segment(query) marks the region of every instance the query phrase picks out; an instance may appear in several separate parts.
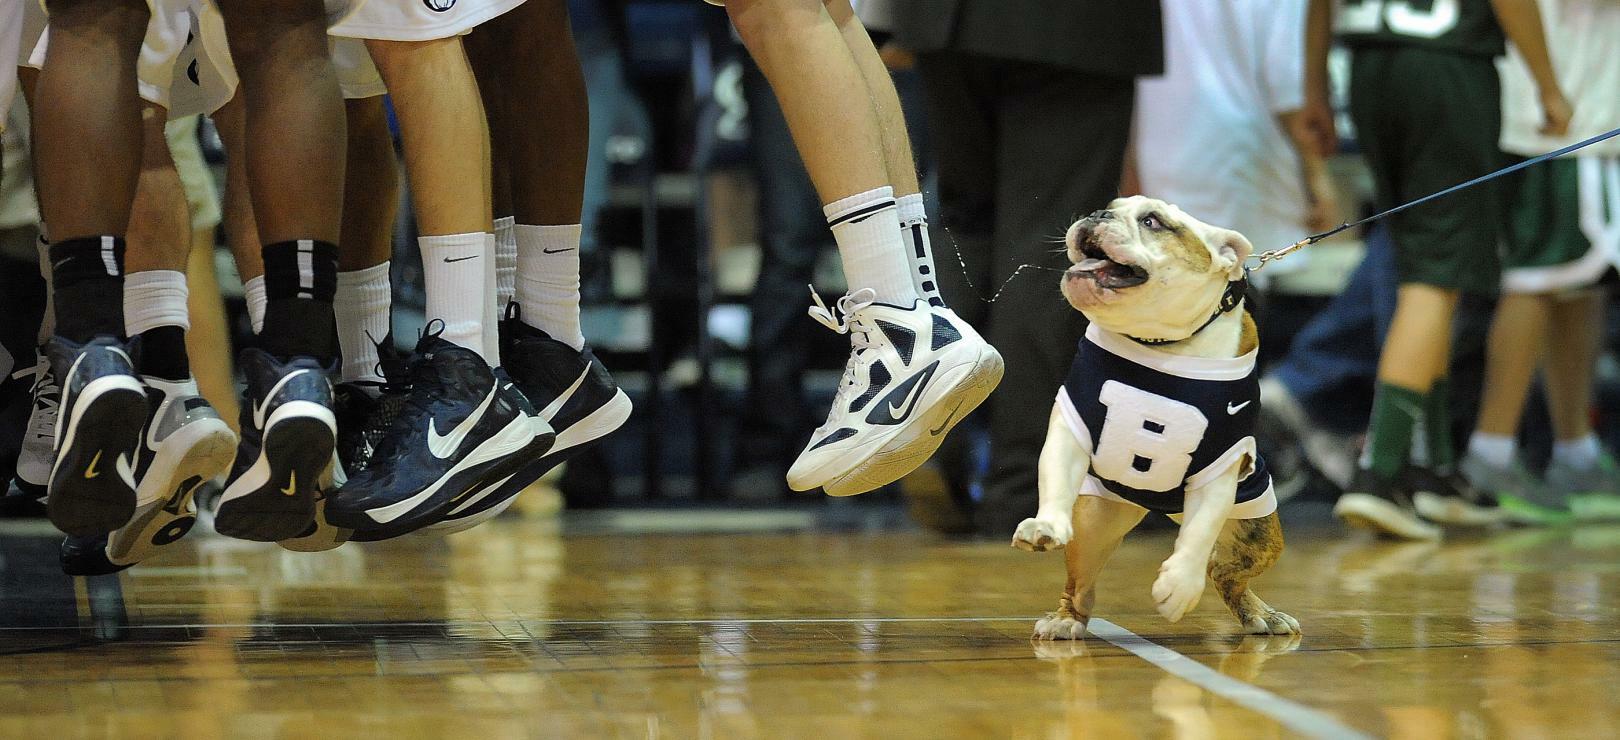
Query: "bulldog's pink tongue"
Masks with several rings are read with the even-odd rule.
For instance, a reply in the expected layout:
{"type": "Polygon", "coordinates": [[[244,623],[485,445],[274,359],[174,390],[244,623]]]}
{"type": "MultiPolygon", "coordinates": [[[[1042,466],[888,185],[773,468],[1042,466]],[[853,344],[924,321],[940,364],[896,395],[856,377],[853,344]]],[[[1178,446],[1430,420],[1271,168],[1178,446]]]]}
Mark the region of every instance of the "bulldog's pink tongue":
{"type": "Polygon", "coordinates": [[[1076,264],[1076,268],[1081,271],[1093,271],[1101,269],[1111,263],[1108,259],[1088,258],[1076,264]]]}

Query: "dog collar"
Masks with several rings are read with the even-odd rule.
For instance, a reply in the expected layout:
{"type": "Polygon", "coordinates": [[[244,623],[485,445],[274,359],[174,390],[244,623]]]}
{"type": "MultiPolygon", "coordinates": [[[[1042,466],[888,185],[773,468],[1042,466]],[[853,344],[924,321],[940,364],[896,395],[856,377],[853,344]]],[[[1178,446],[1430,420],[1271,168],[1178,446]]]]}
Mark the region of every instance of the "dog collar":
{"type": "Polygon", "coordinates": [[[1166,339],[1144,338],[1126,335],[1129,339],[1142,345],[1155,346],[1184,341],[1191,338],[1209,326],[1222,315],[1231,311],[1243,303],[1248,285],[1248,268],[1244,268],[1243,276],[1237,280],[1229,282],[1217,308],[1208,319],[1186,338],[1180,339],[1166,339]]]}

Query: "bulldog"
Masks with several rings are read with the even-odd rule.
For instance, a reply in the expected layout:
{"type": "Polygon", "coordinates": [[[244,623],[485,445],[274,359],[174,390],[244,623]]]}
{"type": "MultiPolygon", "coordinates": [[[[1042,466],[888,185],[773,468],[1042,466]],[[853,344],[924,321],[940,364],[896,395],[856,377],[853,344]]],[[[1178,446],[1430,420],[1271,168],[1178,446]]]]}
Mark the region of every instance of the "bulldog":
{"type": "Polygon", "coordinates": [[[1172,551],[1161,567],[1150,591],[1159,614],[1174,623],[1195,607],[1210,580],[1246,633],[1288,635],[1299,633],[1298,621],[1266,604],[1249,586],[1279,558],[1284,545],[1269,475],[1252,436],[1260,405],[1255,363],[1258,344],[1255,323],[1244,309],[1245,263],[1253,248],[1242,234],[1202,223],[1166,202],[1138,196],[1120,199],[1072,225],[1064,238],[1071,265],[1060,281],[1064,297],[1091,321],[1052,412],[1038,467],[1039,503],[1037,515],[1020,523],[1013,537],[1012,546],[1029,551],[1066,549],[1067,581],[1057,610],[1037,622],[1033,635],[1044,640],[1082,638],[1094,605],[1096,578],[1123,538],[1150,510],[1168,514],[1181,525],[1172,551]]]}

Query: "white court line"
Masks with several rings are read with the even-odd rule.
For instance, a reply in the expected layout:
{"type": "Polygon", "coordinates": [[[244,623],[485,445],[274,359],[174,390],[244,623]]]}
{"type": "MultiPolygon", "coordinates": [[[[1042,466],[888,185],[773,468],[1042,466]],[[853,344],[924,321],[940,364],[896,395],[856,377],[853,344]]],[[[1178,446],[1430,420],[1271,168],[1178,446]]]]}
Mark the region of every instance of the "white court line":
{"type": "Polygon", "coordinates": [[[1128,630],[1104,619],[1093,617],[1088,626],[1089,633],[1127,651],[1167,672],[1237,704],[1275,719],[1294,732],[1310,737],[1349,740],[1361,740],[1372,737],[1348,727],[1329,715],[1288,700],[1254,685],[1232,678],[1175,651],[1143,638],[1128,630]]]}

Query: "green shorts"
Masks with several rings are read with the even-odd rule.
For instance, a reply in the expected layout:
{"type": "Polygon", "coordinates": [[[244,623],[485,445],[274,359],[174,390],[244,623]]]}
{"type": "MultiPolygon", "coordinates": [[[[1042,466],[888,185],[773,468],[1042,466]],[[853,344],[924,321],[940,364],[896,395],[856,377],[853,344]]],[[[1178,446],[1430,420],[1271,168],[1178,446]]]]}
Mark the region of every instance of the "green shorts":
{"type": "Polygon", "coordinates": [[[1620,255],[1620,157],[1578,156],[1549,161],[1520,171],[1504,179],[1510,203],[1504,233],[1504,267],[1502,290],[1509,293],[1550,293],[1589,287],[1604,279],[1614,268],[1620,255]]]}
{"type": "MultiPolygon", "coordinates": [[[[1374,179],[1378,210],[1394,207],[1493,171],[1504,163],[1498,144],[1501,123],[1499,81],[1491,58],[1399,46],[1356,47],[1352,54],[1350,110],[1360,144],[1374,179]]],[[[1395,215],[1387,219],[1396,249],[1399,281],[1495,294],[1499,284],[1500,188],[1494,180],[1395,215]]]]}

